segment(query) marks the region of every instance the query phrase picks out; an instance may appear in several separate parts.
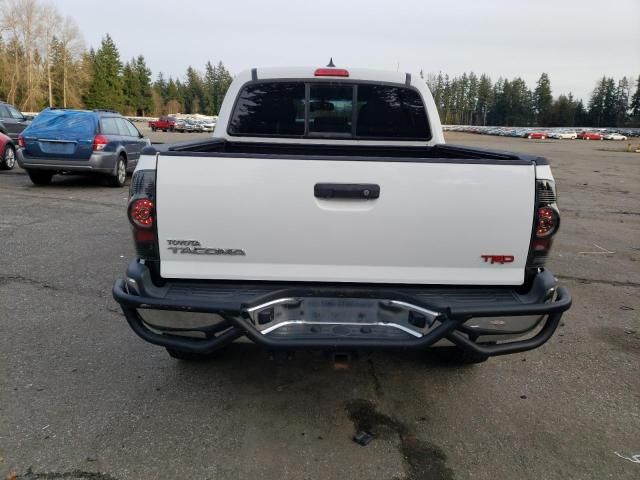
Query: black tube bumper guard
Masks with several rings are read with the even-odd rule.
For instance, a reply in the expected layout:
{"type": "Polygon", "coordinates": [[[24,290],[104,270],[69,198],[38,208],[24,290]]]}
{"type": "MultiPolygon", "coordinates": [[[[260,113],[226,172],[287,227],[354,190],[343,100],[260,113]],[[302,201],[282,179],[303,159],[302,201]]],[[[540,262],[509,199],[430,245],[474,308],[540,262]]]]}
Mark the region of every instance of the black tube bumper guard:
{"type": "Polygon", "coordinates": [[[129,266],[126,279],[117,279],[113,287],[113,296],[120,305],[129,324],[136,334],[150,343],[193,353],[211,353],[245,335],[253,341],[270,349],[324,348],[328,349],[385,348],[426,348],[443,339],[447,339],[458,347],[481,355],[492,356],[516,353],[537,348],[549,340],[559,325],[563,313],[571,307],[572,300],[567,288],[558,286],[555,278],[549,271],[541,270],[534,279],[529,292],[521,293],[510,287],[449,287],[369,285],[311,284],[260,282],[198,282],[190,280],[168,281],[164,287],[155,286],[151,280],[150,272],[144,264],[134,261],[129,266]],[[300,334],[301,330],[283,330],[274,335],[261,328],[259,319],[251,312],[281,304],[286,308],[286,303],[319,298],[340,300],[369,299],[381,299],[392,308],[406,308],[427,320],[423,333],[419,335],[365,335],[351,335],[313,336],[313,327],[306,326],[305,334],[300,334]],[[479,343],[477,339],[499,334],[484,330],[480,332],[466,327],[465,322],[477,317],[516,317],[520,316],[540,316],[540,321],[528,331],[537,331],[532,337],[522,340],[479,343]],[[163,329],[151,328],[140,315],[139,310],[161,310],[188,313],[207,313],[219,315],[224,320],[206,328],[180,329],[163,329]],[[204,334],[199,338],[177,335],[177,330],[194,330],[204,334]]]}

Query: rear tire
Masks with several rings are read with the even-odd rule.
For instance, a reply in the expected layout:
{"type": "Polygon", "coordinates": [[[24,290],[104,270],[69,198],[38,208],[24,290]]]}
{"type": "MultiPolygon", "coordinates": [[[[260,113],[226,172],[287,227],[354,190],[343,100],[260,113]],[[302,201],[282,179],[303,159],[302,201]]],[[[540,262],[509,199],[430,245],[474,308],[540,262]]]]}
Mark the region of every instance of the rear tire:
{"type": "Polygon", "coordinates": [[[0,170],[10,170],[14,168],[16,161],[15,153],[15,149],[12,144],[6,143],[4,150],[0,159],[0,170]]]}
{"type": "Polygon", "coordinates": [[[116,169],[115,174],[114,174],[108,178],[108,182],[109,186],[116,188],[124,187],[126,180],[126,161],[123,155],[118,157],[116,169]]]}
{"type": "Polygon", "coordinates": [[[183,361],[188,362],[204,362],[210,360],[214,357],[214,354],[207,354],[188,352],[183,351],[170,348],[166,348],[167,351],[170,357],[183,361]]]}
{"type": "Polygon", "coordinates": [[[26,170],[29,176],[31,181],[36,185],[48,185],[51,181],[53,174],[54,173],[49,171],[43,170],[26,170]]]}

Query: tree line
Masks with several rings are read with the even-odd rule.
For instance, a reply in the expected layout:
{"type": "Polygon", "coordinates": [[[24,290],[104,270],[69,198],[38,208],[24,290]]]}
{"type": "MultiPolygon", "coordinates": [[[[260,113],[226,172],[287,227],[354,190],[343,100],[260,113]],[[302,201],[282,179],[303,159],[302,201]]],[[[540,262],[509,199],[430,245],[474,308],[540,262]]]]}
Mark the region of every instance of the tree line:
{"type": "MultiPolygon", "coordinates": [[[[142,54],[123,63],[114,40],[107,34],[97,49],[86,49],[80,30],[72,17],[63,17],[54,5],[42,3],[38,0],[0,0],[0,98],[16,105],[24,111],[38,111],[46,106],[114,109],[128,115],[153,116],[170,113],[201,113],[212,115],[218,114],[224,96],[232,80],[232,76],[222,63],[207,62],[202,73],[189,65],[183,78],[165,77],[161,71],[154,80],[142,54]]],[[[425,79],[431,90],[444,124],[543,126],[640,126],[640,75],[635,81],[626,77],[618,80],[604,76],[597,83],[586,105],[570,93],[553,97],[549,75],[542,74],[532,90],[522,78],[500,78],[494,83],[486,73],[479,76],[472,72],[452,77],[442,73],[427,75],[425,79]]]]}
{"type": "Polygon", "coordinates": [[[123,63],[116,44],[107,33],[97,49],[87,49],[77,24],[72,17],[63,18],[55,6],[34,0],[0,0],[0,99],[16,105],[23,111],[36,112],[46,107],[113,109],[127,115],[144,116],[156,116],[169,113],[192,113],[217,114],[232,77],[221,61],[214,65],[208,61],[202,73],[189,66],[184,80],[167,78],[160,72],[156,81],[152,81],[152,74],[142,54],[123,63]]]}
{"type": "Polygon", "coordinates": [[[541,74],[534,88],[530,88],[522,78],[518,77],[512,79],[500,78],[494,83],[486,73],[479,76],[473,72],[451,77],[441,72],[436,74],[421,75],[430,87],[443,124],[493,125],[498,126],[532,126],[555,127],[591,126],[596,127],[640,127],[640,76],[634,81],[625,76],[616,82],[613,78],[604,76],[598,81],[586,105],[570,93],[553,97],[549,75],[545,73],[541,74]],[[634,84],[636,90],[632,95],[634,84]]]}

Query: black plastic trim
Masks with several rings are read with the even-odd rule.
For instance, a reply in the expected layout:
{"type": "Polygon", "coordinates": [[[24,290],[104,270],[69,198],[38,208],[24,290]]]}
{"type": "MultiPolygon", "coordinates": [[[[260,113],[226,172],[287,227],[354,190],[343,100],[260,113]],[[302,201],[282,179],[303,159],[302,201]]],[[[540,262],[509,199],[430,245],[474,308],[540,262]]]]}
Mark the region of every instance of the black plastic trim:
{"type": "Polygon", "coordinates": [[[391,145],[363,145],[323,144],[319,138],[316,142],[307,141],[299,143],[266,142],[233,142],[220,138],[208,138],[170,144],[158,144],[144,149],[142,154],[149,155],[200,156],[243,158],[318,159],[385,161],[437,160],[433,163],[478,163],[534,165],[548,165],[549,161],[545,158],[520,153],[474,148],[452,144],[439,144],[431,146],[391,145]],[[259,151],[272,152],[274,153],[258,153],[259,151]],[[287,153],[296,150],[296,153],[287,153]]]}
{"type": "Polygon", "coordinates": [[[314,195],[316,198],[327,199],[357,199],[370,200],[379,198],[380,194],[380,186],[376,184],[352,184],[330,183],[319,183],[314,186],[314,195]]]}
{"type": "Polygon", "coordinates": [[[353,155],[354,156],[312,155],[261,154],[251,153],[226,153],[175,151],[168,151],[161,154],[163,156],[194,157],[212,157],[233,158],[295,160],[348,161],[379,162],[394,163],[431,163],[454,164],[477,164],[500,165],[533,165],[530,161],[518,159],[499,159],[477,158],[439,158],[385,157],[353,155]]]}
{"type": "Polygon", "coordinates": [[[172,348],[201,353],[211,352],[244,335],[267,348],[421,348],[427,347],[445,337],[461,348],[488,356],[520,352],[541,346],[552,336],[558,325],[563,312],[569,309],[572,301],[569,292],[563,287],[557,287],[555,300],[546,301],[548,288],[552,282],[555,288],[555,280],[549,272],[541,271],[528,294],[523,295],[532,299],[531,303],[505,303],[495,306],[470,305],[445,307],[426,302],[399,287],[371,285],[362,285],[351,287],[338,284],[324,284],[313,287],[296,284],[283,284],[283,288],[273,290],[247,301],[246,297],[235,297],[228,295],[215,303],[186,294],[180,298],[167,297],[168,286],[156,287],[151,281],[151,277],[145,266],[138,263],[131,263],[128,272],[128,278],[135,282],[136,293],[130,293],[123,279],[115,281],[113,295],[120,305],[131,328],[142,338],[152,343],[172,348]],[[273,338],[258,331],[244,315],[245,308],[285,296],[315,296],[360,297],[396,299],[438,312],[437,326],[421,338],[393,339],[340,338],[320,339],[273,338]],[[230,328],[217,336],[205,339],[179,337],[168,332],[162,333],[155,332],[146,325],[138,312],[138,308],[193,312],[216,313],[229,322],[230,328]],[[472,317],[496,317],[521,315],[549,315],[539,331],[531,339],[488,345],[481,345],[458,329],[472,317]],[[540,298],[540,290],[544,291],[544,296],[540,298]]]}

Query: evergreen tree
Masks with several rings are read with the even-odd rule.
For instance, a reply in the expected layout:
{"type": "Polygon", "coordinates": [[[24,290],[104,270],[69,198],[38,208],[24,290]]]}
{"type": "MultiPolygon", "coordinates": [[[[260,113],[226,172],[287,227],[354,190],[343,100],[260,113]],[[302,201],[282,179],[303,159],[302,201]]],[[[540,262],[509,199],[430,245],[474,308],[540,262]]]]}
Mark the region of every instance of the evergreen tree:
{"type": "Polygon", "coordinates": [[[592,93],[588,104],[589,118],[589,125],[598,127],[603,123],[604,111],[605,110],[604,101],[607,79],[603,76],[599,81],[592,93]]]}
{"type": "Polygon", "coordinates": [[[204,110],[207,115],[213,115],[217,113],[216,108],[215,92],[216,88],[216,74],[215,67],[208,61],[205,67],[204,85],[205,93],[205,103],[204,110]]]}
{"type": "Polygon", "coordinates": [[[571,94],[567,96],[561,94],[552,106],[550,123],[547,126],[575,126],[576,105],[571,94]]]}
{"type": "Polygon", "coordinates": [[[620,127],[625,126],[629,120],[630,100],[630,84],[627,77],[623,77],[618,83],[615,94],[615,122],[613,125],[620,127]]]}
{"type": "Polygon", "coordinates": [[[634,125],[640,127],[640,75],[636,82],[636,90],[631,100],[630,106],[632,119],[634,125]]]}
{"type": "Polygon", "coordinates": [[[478,86],[478,92],[476,110],[477,114],[476,116],[478,125],[486,125],[487,117],[488,113],[492,110],[494,101],[492,85],[491,79],[487,75],[483,74],[480,78],[478,86]]]}
{"type": "Polygon", "coordinates": [[[107,34],[103,39],[100,47],[93,55],[93,66],[92,79],[87,93],[85,102],[88,107],[94,109],[109,109],[120,110],[123,105],[123,92],[122,65],[117,48],[111,37],[107,34]]]}
{"type": "Polygon", "coordinates": [[[147,66],[143,56],[139,55],[135,62],[135,73],[137,77],[139,90],[138,91],[138,101],[136,107],[136,115],[144,116],[152,109],[153,105],[151,79],[151,71],[147,66]]]}
{"type": "Polygon", "coordinates": [[[464,122],[471,125],[474,124],[475,115],[477,110],[479,83],[477,75],[472,71],[469,75],[469,79],[466,103],[467,118],[464,122]]]}
{"type": "Polygon", "coordinates": [[[154,84],[153,87],[165,103],[169,100],[168,93],[167,82],[164,78],[163,72],[159,72],[158,78],[154,84]]]}
{"type": "Polygon", "coordinates": [[[130,115],[135,115],[137,110],[137,106],[140,100],[139,95],[141,88],[139,83],[139,79],[136,73],[136,68],[135,61],[131,60],[130,62],[126,63],[123,69],[122,80],[123,89],[124,111],[123,113],[130,115]]]}
{"type": "Polygon", "coordinates": [[[63,91],[64,71],[63,73],[64,56],[65,54],[63,46],[59,40],[54,36],[51,42],[50,51],[51,58],[52,92],[53,99],[52,106],[62,107],[64,106],[63,91]]]}
{"type": "Polygon", "coordinates": [[[602,99],[603,111],[600,125],[605,127],[610,126],[614,126],[616,122],[617,101],[616,94],[616,86],[613,78],[607,78],[604,84],[603,101],[602,99]]]}
{"type": "Polygon", "coordinates": [[[508,103],[510,107],[507,118],[506,125],[530,125],[533,121],[532,114],[534,111],[534,97],[532,92],[527,86],[525,81],[518,77],[511,82],[511,96],[508,103]]]}
{"type": "Polygon", "coordinates": [[[215,69],[216,87],[214,93],[214,107],[212,114],[216,115],[219,113],[225,94],[226,96],[227,91],[233,80],[233,77],[220,60],[215,69]]]}
{"type": "Polygon", "coordinates": [[[575,110],[575,115],[574,126],[579,127],[583,127],[590,126],[590,117],[586,109],[582,100],[580,100],[576,103],[575,110]]]}
{"type": "Polygon", "coordinates": [[[206,106],[206,99],[205,99],[203,83],[199,73],[193,68],[190,65],[187,70],[186,81],[184,88],[184,105],[186,113],[201,113],[201,109],[206,106]]]}
{"type": "Polygon", "coordinates": [[[534,103],[536,118],[536,123],[540,126],[545,126],[549,124],[551,118],[553,99],[551,91],[551,86],[549,77],[547,73],[542,73],[537,83],[534,93],[534,103]]]}

